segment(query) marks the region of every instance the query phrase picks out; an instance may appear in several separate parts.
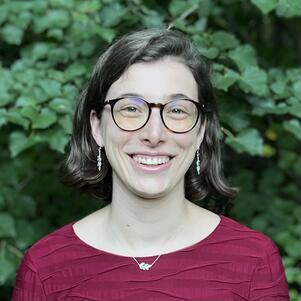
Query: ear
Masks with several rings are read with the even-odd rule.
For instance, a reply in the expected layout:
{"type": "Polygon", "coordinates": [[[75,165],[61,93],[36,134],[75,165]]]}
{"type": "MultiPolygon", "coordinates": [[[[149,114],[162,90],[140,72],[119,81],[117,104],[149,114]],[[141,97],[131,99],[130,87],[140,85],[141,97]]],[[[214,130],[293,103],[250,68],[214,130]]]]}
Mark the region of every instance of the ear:
{"type": "Polygon", "coordinates": [[[197,147],[199,148],[204,138],[204,136],[205,134],[207,121],[206,118],[202,125],[197,135],[197,147]]]}
{"type": "Polygon", "coordinates": [[[101,124],[100,120],[97,116],[97,113],[93,109],[90,113],[90,120],[91,132],[94,139],[98,145],[98,146],[102,147],[104,146],[104,142],[103,137],[101,131],[101,124]]]}

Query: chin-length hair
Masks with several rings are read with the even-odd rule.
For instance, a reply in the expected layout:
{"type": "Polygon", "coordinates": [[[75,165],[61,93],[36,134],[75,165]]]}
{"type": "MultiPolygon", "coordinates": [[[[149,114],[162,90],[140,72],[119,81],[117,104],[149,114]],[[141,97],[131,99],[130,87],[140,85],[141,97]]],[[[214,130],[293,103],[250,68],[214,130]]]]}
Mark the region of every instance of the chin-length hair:
{"type": "Polygon", "coordinates": [[[102,169],[98,171],[96,161],[98,150],[98,146],[91,133],[90,118],[90,111],[95,110],[99,119],[101,117],[105,99],[110,86],[132,65],[139,62],[151,62],[160,60],[167,56],[174,57],[188,67],[193,75],[198,87],[198,102],[205,104],[206,109],[201,119],[206,119],[205,135],[199,149],[201,164],[201,171],[199,176],[196,171],[196,157],[185,175],[185,197],[192,201],[202,200],[206,197],[221,198],[232,198],[237,194],[237,189],[227,185],[222,172],[221,151],[221,133],[214,91],[210,78],[210,63],[198,51],[191,41],[182,33],[176,30],[162,29],[148,29],[127,34],[114,41],[99,58],[86,87],[79,97],[73,121],[73,130],[66,157],[60,168],[61,181],[65,184],[100,199],[110,202],[112,194],[112,169],[106,157],[105,150],[102,151],[102,169]]]}

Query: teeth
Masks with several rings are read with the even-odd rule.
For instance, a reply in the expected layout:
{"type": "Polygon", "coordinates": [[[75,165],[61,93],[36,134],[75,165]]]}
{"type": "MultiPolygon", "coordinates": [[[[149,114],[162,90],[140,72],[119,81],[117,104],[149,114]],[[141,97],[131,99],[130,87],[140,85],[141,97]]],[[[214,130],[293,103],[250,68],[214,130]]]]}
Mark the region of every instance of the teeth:
{"type": "Polygon", "coordinates": [[[159,156],[153,157],[148,156],[134,155],[133,158],[135,161],[141,164],[150,165],[158,165],[167,163],[170,159],[168,156],[159,156]]]}

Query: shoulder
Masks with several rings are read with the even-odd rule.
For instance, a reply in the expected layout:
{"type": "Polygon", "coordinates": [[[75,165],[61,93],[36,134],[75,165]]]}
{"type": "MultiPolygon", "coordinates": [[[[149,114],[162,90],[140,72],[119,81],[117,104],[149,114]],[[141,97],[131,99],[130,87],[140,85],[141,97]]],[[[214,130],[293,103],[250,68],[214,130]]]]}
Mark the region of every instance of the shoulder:
{"type": "Polygon", "coordinates": [[[56,271],[62,270],[62,267],[70,262],[76,253],[72,251],[78,243],[76,237],[72,231],[72,223],[70,223],[61,228],[54,231],[40,239],[27,250],[19,266],[13,295],[13,300],[23,300],[25,295],[28,300],[46,300],[45,282],[52,277],[56,271]]]}
{"type": "Polygon", "coordinates": [[[218,228],[217,239],[224,244],[231,248],[239,249],[240,253],[244,253],[248,255],[257,257],[261,258],[273,253],[278,253],[278,249],[276,245],[270,237],[263,233],[259,231],[250,228],[246,226],[231,218],[222,215],[220,224],[218,228]]]}
{"type": "Polygon", "coordinates": [[[54,231],[43,237],[35,243],[27,250],[23,260],[30,262],[31,266],[37,268],[44,266],[46,262],[48,266],[56,263],[64,259],[69,252],[76,247],[78,242],[72,228],[73,222],[72,222],[54,231]]]}
{"type": "Polygon", "coordinates": [[[281,257],[278,248],[271,238],[259,231],[250,228],[230,218],[221,215],[221,221],[215,232],[215,234],[209,245],[213,245],[210,250],[212,252],[217,249],[218,254],[218,258],[231,262],[231,266],[235,266],[235,271],[240,271],[243,275],[245,272],[251,284],[251,287],[254,293],[260,288],[267,287],[274,287],[274,285],[278,286],[277,290],[287,292],[287,285],[285,277],[285,273],[281,257]]]}

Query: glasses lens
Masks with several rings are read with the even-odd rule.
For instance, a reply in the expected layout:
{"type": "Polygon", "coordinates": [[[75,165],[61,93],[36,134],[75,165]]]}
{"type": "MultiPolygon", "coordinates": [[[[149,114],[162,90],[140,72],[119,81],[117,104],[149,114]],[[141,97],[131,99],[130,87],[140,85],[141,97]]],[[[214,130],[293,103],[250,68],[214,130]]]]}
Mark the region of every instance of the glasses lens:
{"type": "Polygon", "coordinates": [[[164,108],[163,112],[163,116],[164,122],[169,129],[176,132],[184,132],[188,131],[194,127],[196,122],[198,118],[198,109],[196,105],[192,102],[188,100],[176,100],[168,103],[164,108]]]}
{"type": "Polygon", "coordinates": [[[121,98],[114,106],[113,114],[115,121],[119,127],[125,130],[135,130],[143,126],[146,121],[148,117],[148,107],[145,101],[141,99],[134,97],[121,98]]]}

